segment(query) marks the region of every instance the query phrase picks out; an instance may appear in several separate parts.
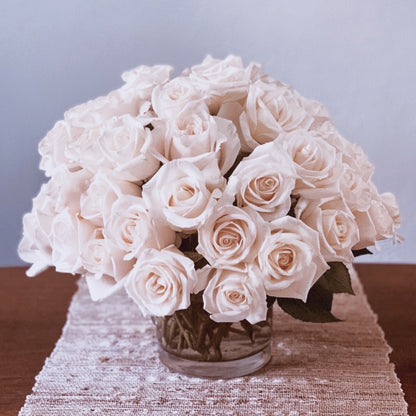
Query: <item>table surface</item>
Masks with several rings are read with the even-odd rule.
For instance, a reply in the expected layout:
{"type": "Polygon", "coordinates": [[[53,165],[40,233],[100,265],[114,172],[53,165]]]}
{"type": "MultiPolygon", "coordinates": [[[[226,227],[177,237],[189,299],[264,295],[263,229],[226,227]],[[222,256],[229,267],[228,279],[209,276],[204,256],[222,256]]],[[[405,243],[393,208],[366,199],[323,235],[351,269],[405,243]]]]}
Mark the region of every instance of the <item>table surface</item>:
{"type": "MultiPolygon", "coordinates": [[[[0,268],[0,415],[6,416],[17,415],[34,383],[34,378],[42,368],[45,358],[49,356],[61,334],[70,300],[76,289],[76,277],[69,275],[58,275],[52,268],[36,278],[27,278],[24,273],[26,269],[19,267],[13,268],[0,268]]],[[[416,416],[416,265],[382,264],[357,264],[356,268],[359,274],[369,301],[374,311],[378,314],[379,322],[385,333],[387,341],[393,349],[390,357],[396,368],[396,372],[401,382],[409,408],[409,416],[416,416]]]]}

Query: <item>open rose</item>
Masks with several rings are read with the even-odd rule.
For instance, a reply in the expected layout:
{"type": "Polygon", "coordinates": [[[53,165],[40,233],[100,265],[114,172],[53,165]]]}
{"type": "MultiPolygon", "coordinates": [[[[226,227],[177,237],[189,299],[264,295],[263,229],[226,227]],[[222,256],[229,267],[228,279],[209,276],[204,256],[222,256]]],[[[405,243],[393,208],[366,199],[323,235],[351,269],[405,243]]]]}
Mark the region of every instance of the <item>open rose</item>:
{"type": "Polygon", "coordinates": [[[82,217],[101,227],[105,224],[104,223],[109,217],[112,205],[121,195],[126,194],[140,196],[141,192],[140,188],[135,184],[117,179],[108,171],[99,171],[92,179],[86,191],[82,194],[80,199],[81,213],[82,217]]]}
{"type": "Polygon", "coordinates": [[[267,228],[267,225],[257,212],[248,207],[243,208],[239,208],[232,205],[223,205],[214,211],[212,215],[206,220],[199,230],[199,244],[196,249],[201,254],[205,257],[212,266],[219,267],[227,267],[236,266],[243,262],[251,263],[257,255],[258,251],[267,228]]]}
{"type": "Polygon", "coordinates": [[[190,79],[210,98],[208,102],[211,111],[214,115],[222,103],[236,101],[246,97],[248,89],[249,82],[257,77],[260,69],[258,64],[251,64],[246,69],[243,65],[240,57],[229,55],[223,60],[215,59],[208,55],[200,65],[194,66],[190,70],[189,75],[190,79]]]}
{"type": "Polygon", "coordinates": [[[33,207],[41,212],[52,216],[62,211],[67,208],[70,212],[75,214],[80,212],[80,197],[87,189],[90,183],[92,177],[91,173],[84,169],[82,169],[72,172],[67,169],[66,166],[60,166],[46,184],[42,185],[40,193],[33,201],[33,207]]]}
{"type": "Polygon", "coordinates": [[[237,206],[248,206],[260,213],[263,218],[271,220],[287,214],[291,205],[290,195],[295,186],[295,182],[297,176],[294,164],[284,149],[277,142],[273,142],[259,146],[247,157],[240,162],[229,179],[225,192],[225,197],[230,196],[233,200],[236,196],[237,206]]]}
{"type": "Polygon", "coordinates": [[[58,272],[75,274],[83,272],[81,254],[94,229],[93,225],[88,221],[81,218],[76,214],[72,214],[69,209],[65,209],[54,217],[51,224],[50,239],[52,250],[52,262],[58,272]]]}
{"type": "Polygon", "coordinates": [[[293,132],[281,134],[277,140],[288,153],[294,162],[296,171],[299,179],[296,182],[294,194],[304,196],[312,199],[316,199],[335,195],[339,193],[339,187],[340,177],[343,172],[340,156],[334,147],[328,143],[316,132],[309,132],[305,130],[297,130],[293,132]]]}
{"type": "Polygon", "coordinates": [[[293,298],[306,300],[310,288],[329,267],[325,261],[320,251],[319,236],[317,232],[306,225],[300,220],[287,216],[270,222],[270,232],[264,240],[259,252],[258,260],[264,281],[266,293],[271,296],[293,298]]]}
{"type": "Polygon", "coordinates": [[[367,211],[370,205],[372,192],[369,182],[364,181],[359,172],[346,164],[343,164],[344,170],[340,179],[340,189],[343,197],[348,207],[353,211],[367,211]]]}
{"type": "Polygon", "coordinates": [[[54,126],[40,142],[38,148],[39,153],[41,156],[40,169],[45,171],[46,176],[51,176],[55,170],[65,165],[70,170],[75,170],[80,168],[79,158],[77,157],[75,161],[74,158],[67,154],[67,148],[69,144],[73,142],[71,128],[67,121],[62,120],[57,122],[54,126]]]}
{"type": "Polygon", "coordinates": [[[150,100],[153,89],[157,86],[169,80],[170,76],[173,71],[173,67],[166,65],[162,65],[148,66],[142,65],[124,72],[121,77],[126,84],[120,89],[121,92],[130,91],[134,91],[135,95],[142,100],[150,100]]]}
{"type": "Polygon", "coordinates": [[[105,225],[104,233],[111,245],[123,251],[126,259],[130,259],[134,257],[139,257],[142,250],[146,248],[150,248],[161,249],[175,243],[175,232],[167,226],[152,218],[151,214],[142,198],[131,195],[122,195],[112,206],[109,218],[105,225]]]}
{"type": "Polygon", "coordinates": [[[352,248],[359,242],[359,230],[353,215],[341,198],[336,198],[327,200],[315,201],[307,200],[300,198],[295,208],[296,216],[313,229],[319,232],[321,253],[326,261],[341,261],[345,263],[349,263],[353,261],[352,248]]]}
{"type": "Polygon", "coordinates": [[[53,221],[60,212],[67,211],[70,215],[78,215],[80,208],[79,201],[80,195],[87,187],[91,176],[86,170],[80,170],[75,172],[71,172],[67,170],[66,166],[61,166],[55,172],[54,176],[50,179],[48,183],[42,185],[40,192],[33,200],[33,205],[32,212],[25,215],[23,219],[23,227],[24,231],[23,238],[19,245],[18,250],[20,257],[26,261],[34,264],[26,273],[30,276],[36,275],[49,266],[53,264],[52,255],[51,234],[53,221]]]}
{"type": "Polygon", "coordinates": [[[111,246],[104,236],[102,228],[96,228],[93,232],[83,248],[81,255],[81,259],[82,265],[91,297],[93,301],[104,299],[112,294],[123,286],[122,280],[134,265],[134,261],[128,261],[124,260],[124,256],[125,252],[115,247],[111,246]]]}
{"type": "Polygon", "coordinates": [[[147,121],[139,118],[134,118],[130,115],[126,115],[121,117],[112,119],[103,129],[102,133],[98,139],[98,145],[105,158],[101,165],[106,165],[121,179],[129,181],[140,181],[149,178],[156,172],[159,167],[160,163],[153,155],[155,151],[160,153],[162,144],[160,133],[156,130],[151,131],[146,127],[147,121]]]}
{"type": "Polygon", "coordinates": [[[32,210],[32,212],[25,214],[23,218],[23,236],[18,247],[18,253],[21,259],[33,265],[26,271],[27,275],[32,277],[48,268],[52,264],[52,249],[48,232],[47,231],[50,227],[53,217],[42,217],[38,215],[38,212],[32,210]]]}
{"type": "Polygon", "coordinates": [[[125,288],[128,294],[138,306],[145,317],[149,314],[157,316],[161,316],[172,315],[175,311],[187,308],[190,304],[190,296],[197,279],[193,261],[186,257],[177,249],[173,247],[169,247],[162,250],[148,249],[144,250],[133,269],[129,274],[125,284],[125,288]]]}
{"type": "Polygon", "coordinates": [[[215,157],[201,170],[197,165],[185,159],[174,160],[163,165],[152,179],[143,186],[143,197],[148,207],[152,212],[155,218],[165,224],[169,224],[175,230],[185,232],[195,230],[209,217],[218,199],[221,195],[221,191],[224,185],[224,180],[219,171],[215,157]]]}
{"type": "Polygon", "coordinates": [[[307,129],[310,127],[314,119],[304,108],[290,88],[283,84],[279,83],[266,83],[259,80],[250,86],[245,106],[240,116],[239,121],[241,128],[242,147],[244,151],[251,151],[257,146],[274,140],[283,132],[290,132],[300,128],[307,129]]]}
{"type": "Polygon", "coordinates": [[[203,99],[202,93],[194,82],[189,77],[185,77],[181,77],[175,78],[167,83],[158,85],[152,92],[152,105],[155,112],[159,117],[168,118],[174,117],[182,111],[186,105],[194,101],[199,101],[203,99]]]}
{"type": "Polygon", "coordinates": [[[244,270],[214,269],[207,286],[203,294],[204,309],[211,314],[211,319],[217,322],[237,322],[245,319],[253,324],[265,320],[267,312],[266,299],[266,294],[260,278],[259,280],[259,271],[255,266],[251,265],[244,270]]]}
{"type": "Polygon", "coordinates": [[[92,233],[86,244],[84,249],[81,254],[82,267],[91,275],[98,280],[104,275],[110,275],[117,281],[121,280],[127,273],[133,265],[132,263],[124,260],[124,254],[123,250],[118,249],[109,245],[103,233],[103,229],[97,227],[92,233]]]}
{"type": "Polygon", "coordinates": [[[127,100],[124,94],[120,94],[119,89],[111,92],[106,96],[101,96],[82,104],[76,106],[65,112],[64,117],[66,122],[70,125],[73,130],[73,134],[78,136],[86,131],[100,126],[114,116],[120,116],[125,114],[129,114],[133,116],[138,116],[140,107],[137,97],[129,96],[127,100]]]}
{"type": "Polygon", "coordinates": [[[211,153],[215,154],[222,174],[225,174],[231,167],[235,161],[240,149],[240,142],[234,124],[229,121],[219,117],[214,117],[209,114],[207,107],[203,104],[191,103],[175,118],[168,121],[164,149],[164,155],[167,160],[171,160],[183,158],[190,158],[193,160],[197,160],[206,155],[211,153]]]}

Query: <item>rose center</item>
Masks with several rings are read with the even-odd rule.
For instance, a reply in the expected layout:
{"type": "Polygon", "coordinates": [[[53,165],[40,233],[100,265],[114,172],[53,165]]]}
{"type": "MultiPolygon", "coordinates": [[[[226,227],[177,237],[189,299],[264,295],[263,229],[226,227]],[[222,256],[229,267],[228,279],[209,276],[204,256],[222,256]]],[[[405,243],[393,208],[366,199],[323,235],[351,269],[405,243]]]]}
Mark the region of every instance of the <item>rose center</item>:
{"type": "Polygon", "coordinates": [[[231,290],[227,292],[227,297],[228,299],[232,304],[239,305],[245,302],[246,298],[244,294],[236,290],[231,290]]]}

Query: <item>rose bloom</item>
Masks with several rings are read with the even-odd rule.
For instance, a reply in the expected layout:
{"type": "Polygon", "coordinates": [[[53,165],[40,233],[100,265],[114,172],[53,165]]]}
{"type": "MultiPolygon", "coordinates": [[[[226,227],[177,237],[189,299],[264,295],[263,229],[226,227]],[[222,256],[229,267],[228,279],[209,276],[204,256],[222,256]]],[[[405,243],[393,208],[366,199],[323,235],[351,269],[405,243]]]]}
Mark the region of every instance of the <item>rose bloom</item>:
{"type": "Polygon", "coordinates": [[[260,65],[253,63],[246,68],[243,66],[241,58],[236,56],[230,55],[223,60],[215,59],[208,55],[201,64],[192,67],[189,73],[189,78],[209,97],[208,104],[212,114],[216,114],[221,104],[242,99],[247,96],[248,88],[250,81],[257,78],[260,70],[260,65]]]}
{"type": "Polygon", "coordinates": [[[199,243],[196,249],[199,253],[203,255],[212,266],[219,267],[229,267],[236,266],[243,262],[252,263],[257,255],[258,251],[267,228],[267,225],[260,215],[249,207],[239,208],[232,205],[223,205],[216,209],[213,213],[201,226],[198,233],[199,243]]]}
{"type": "Polygon", "coordinates": [[[148,208],[156,219],[162,223],[169,225],[177,231],[187,232],[195,230],[204,223],[211,213],[218,199],[221,195],[224,184],[224,179],[220,173],[215,157],[211,157],[211,161],[201,169],[196,164],[184,159],[174,160],[163,165],[152,179],[143,186],[143,198],[148,208]]]}
{"type": "Polygon", "coordinates": [[[38,148],[39,153],[41,156],[40,169],[45,171],[46,176],[51,176],[58,167],[66,166],[70,170],[75,170],[80,168],[80,164],[78,160],[76,160],[68,155],[66,150],[68,145],[73,141],[71,129],[70,125],[65,121],[62,120],[57,122],[54,126],[40,142],[38,148]]]}
{"type": "Polygon", "coordinates": [[[337,149],[338,153],[339,152],[343,154],[350,145],[350,143],[338,132],[331,120],[325,120],[318,128],[314,129],[319,132],[320,136],[328,143],[337,149]]]}
{"type": "Polygon", "coordinates": [[[257,146],[274,140],[283,132],[290,132],[301,128],[308,129],[315,119],[307,112],[291,89],[285,85],[277,82],[271,83],[266,83],[259,80],[250,86],[244,109],[240,116],[239,121],[242,137],[242,147],[244,151],[251,151],[257,146]]]}
{"type": "Polygon", "coordinates": [[[339,155],[334,147],[329,144],[316,132],[310,132],[303,130],[298,130],[293,132],[281,134],[276,141],[286,150],[293,161],[299,179],[297,180],[293,194],[315,199],[331,196],[338,195],[340,178],[343,172],[342,164],[339,155]]]}
{"type": "Polygon", "coordinates": [[[155,87],[152,93],[152,105],[153,109],[158,116],[164,118],[173,118],[183,110],[185,106],[192,102],[199,101],[203,99],[202,93],[195,82],[188,77],[181,76],[168,81],[167,83],[161,84],[155,87]]]}
{"type": "Polygon", "coordinates": [[[325,261],[320,251],[319,236],[318,232],[312,229],[299,220],[292,217],[287,216],[270,222],[270,231],[264,239],[258,255],[258,263],[263,274],[264,284],[267,295],[279,297],[300,299],[306,301],[309,290],[329,267],[325,261]]]}
{"type": "Polygon", "coordinates": [[[36,275],[47,269],[52,263],[52,250],[48,231],[53,217],[45,217],[39,216],[37,211],[33,209],[33,211],[24,215],[23,220],[23,236],[18,247],[18,254],[23,261],[33,264],[26,272],[27,275],[31,277],[36,275]]]}
{"type": "Polygon", "coordinates": [[[129,181],[140,181],[149,178],[158,170],[160,163],[153,154],[155,152],[160,153],[162,149],[162,138],[160,134],[156,129],[152,131],[146,127],[147,119],[134,118],[129,115],[125,115],[118,118],[114,118],[107,123],[103,129],[98,141],[99,148],[105,158],[101,166],[105,165],[115,173],[118,178],[129,181]]]}
{"type": "Polygon", "coordinates": [[[256,147],[252,153],[241,161],[233,172],[229,179],[225,192],[227,198],[228,194],[233,201],[236,196],[237,206],[248,206],[260,213],[263,218],[267,220],[271,220],[286,215],[290,209],[291,201],[290,197],[291,193],[294,188],[297,175],[293,162],[283,148],[277,142],[272,142],[256,147]]]}
{"type": "Polygon", "coordinates": [[[267,315],[266,294],[260,278],[259,280],[259,271],[255,265],[248,265],[245,269],[239,270],[215,269],[211,269],[209,282],[203,294],[204,308],[207,312],[211,314],[211,319],[217,322],[237,322],[245,319],[253,324],[265,320],[267,315]]]}
{"type": "Polygon", "coordinates": [[[164,149],[164,155],[167,160],[171,160],[185,158],[192,158],[192,160],[197,160],[207,154],[214,153],[217,158],[221,173],[224,174],[229,170],[235,161],[240,149],[240,142],[234,124],[227,120],[218,117],[214,117],[209,114],[208,109],[204,104],[198,103],[192,103],[185,107],[181,113],[174,119],[168,120],[167,125],[164,149]]]}
{"type": "Polygon", "coordinates": [[[394,224],[394,228],[397,229],[399,228],[402,220],[399,210],[398,204],[395,195],[389,192],[386,192],[379,195],[379,196],[383,204],[389,213],[392,219],[394,224]]]}
{"type": "Polygon", "coordinates": [[[370,208],[372,190],[371,184],[363,179],[359,171],[352,168],[348,165],[344,163],[343,165],[344,169],[343,173],[340,179],[340,187],[341,193],[347,205],[352,212],[359,211],[364,212],[370,208]]]}
{"type": "Polygon", "coordinates": [[[128,260],[134,257],[139,257],[144,248],[150,248],[161,249],[173,244],[176,238],[175,232],[167,226],[152,218],[151,212],[146,206],[144,199],[133,195],[121,195],[112,206],[109,218],[104,227],[104,235],[113,248],[118,249],[123,251],[125,260],[128,260]]]}
{"type": "Polygon", "coordinates": [[[321,252],[326,262],[335,261],[340,261],[346,263],[351,263],[354,258],[352,253],[352,249],[359,241],[359,230],[353,215],[342,199],[338,197],[333,199],[313,200],[307,200],[300,197],[295,209],[296,216],[306,224],[319,233],[321,252]]]}
{"type": "Polygon", "coordinates": [[[173,67],[166,65],[162,65],[148,66],[142,65],[130,70],[124,72],[121,77],[126,84],[120,89],[121,92],[130,91],[134,92],[134,94],[142,100],[150,100],[153,89],[157,86],[168,81],[173,71],[173,67]]]}
{"type": "Polygon", "coordinates": [[[50,179],[48,183],[42,185],[39,193],[33,200],[33,205],[32,212],[25,215],[23,219],[23,237],[19,245],[18,250],[19,256],[24,260],[33,264],[27,272],[28,276],[33,276],[44,270],[52,264],[52,255],[51,236],[52,224],[56,216],[61,212],[66,210],[73,215],[78,215],[80,207],[79,204],[80,193],[84,191],[88,185],[91,176],[86,170],[81,170],[74,172],[69,172],[65,166],[56,170],[54,176],[50,179]]]}
{"type": "Polygon", "coordinates": [[[82,265],[91,297],[94,301],[103,299],[109,296],[122,287],[122,280],[134,265],[134,261],[128,261],[124,260],[125,252],[115,247],[109,245],[105,237],[101,228],[96,228],[93,232],[83,248],[82,247],[81,258],[82,265]]]}
{"type": "Polygon", "coordinates": [[[183,253],[174,247],[169,247],[162,250],[148,249],[144,250],[133,269],[129,274],[125,284],[125,288],[128,294],[139,307],[144,316],[150,315],[161,316],[172,315],[175,311],[188,308],[190,304],[190,296],[197,279],[193,261],[183,255],[183,253]]]}
{"type": "Polygon", "coordinates": [[[403,239],[397,233],[401,220],[397,203],[394,196],[389,193],[379,195],[374,184],[370,183],[371,189],[369,206],[367,210],[361,211],[353,211],[359,228],[360,236],[360,241],[353,249],[358,249],[373,245],[378,241],[393,237],[395,242],[399,242],[403,239]]]}
{"type": "Polygon", "coordinates": [[[98,226],[102,227],[109,217],[112,205],[121,195],[126,194],[141,196],[141,189],[135,184],[117,179],[110,171],[99,171],[92,179],[87,190],[82,194],[80,199],[81,213],[82,217],[92,222],[98,226]]]}
{"type": "Polygon", "coordinates": [[[71,213],[80,213],[80,197],[88,188],[92,177],[91,173],[84,169],[82,169],[72,172],[67,169],[66,166],[60,166],[54,173],[54,174],[46,184],[42,185],[39,195],[33,201],[34,208],[50,215],[54,215],[68,208],[71,213]]]}
{"type": "Polygon", "coordinates": [[[117,116],[128,114],[135,116],[139,115],[141,102],[135,97],[131,95],[127,96],[118,90],[114,90],[106,96],[101,96],[82,104],[76,106],[65,112],[64,117],[65,121],[69,124],[72,130],[74,137],[79,137],[86,130],[90,130],[99,127],[111,118],[117,116]]]}
{"type": "Polygon", "coordinates": [[[52,263],[58,272],[75,274],[83,272],[81,256],[81,253],[94,230],[93,224],[79,217],[79,215],[71,213],[69,209],[65,209],[54,217],[51,224],[50,238],[50,242],[52,249],[52,263]]]}

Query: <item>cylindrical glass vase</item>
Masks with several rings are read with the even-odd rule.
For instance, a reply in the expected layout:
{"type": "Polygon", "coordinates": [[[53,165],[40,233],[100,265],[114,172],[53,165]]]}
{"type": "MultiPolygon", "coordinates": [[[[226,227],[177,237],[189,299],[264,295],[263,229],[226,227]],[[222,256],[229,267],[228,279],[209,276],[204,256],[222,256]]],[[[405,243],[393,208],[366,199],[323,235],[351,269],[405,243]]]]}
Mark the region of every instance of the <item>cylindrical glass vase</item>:
{"type": "Polygon", "coordinates": [[[203,308],[203,303],[201,295],[192,295],[190,308],[184,310],[176,311],[173,315],[152,318],[156,328],[159,345],[159,355],[162,362],[173,371],[192,376],[218,378],[230,378],[242,376],[255,372],[267,364],[271,357],[271,350],[270,345],[272,330],[272,307],[268,308],[266,320],[255,324],[251,324],[245,320],[233,323],[220,323],[214,322],[203,308]]]}

